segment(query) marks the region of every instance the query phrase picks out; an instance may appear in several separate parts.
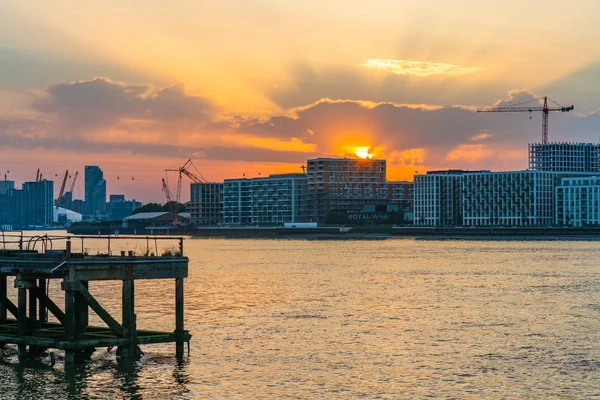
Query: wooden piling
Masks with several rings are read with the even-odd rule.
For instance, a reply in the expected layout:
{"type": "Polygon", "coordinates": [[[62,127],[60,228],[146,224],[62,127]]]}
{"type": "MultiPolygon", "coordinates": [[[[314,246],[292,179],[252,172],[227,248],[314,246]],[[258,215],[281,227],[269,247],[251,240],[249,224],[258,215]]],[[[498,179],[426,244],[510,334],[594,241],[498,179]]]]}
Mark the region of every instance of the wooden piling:
{"type": "Polygon", "coordinates": [[[184,354],[184,342],[183,338],[184,334],[184,282],[183,278],[176,278],[176,291],[175,295],[176,299],[176,306],[175,304],[176,312],[176,327],[175,331],[176,339],[176,357],[181,358],[184,354]]]}
{"type": "MultiPolygon", "coordinates": [[[[3,299],[7,297],[7,277],[5,276],[0,276],[0,299],[3,299]]],[[[0,303],[0,320],[6,320],[7,318],[7,309],[5,305],[1,302],[0,303]]]]}
{"type": "MultiPolygon", "coordinates": [[[[63,288],[65,291],[65,320],[64,324],[65,332],[65,337],[67,341],[74,341],[76,336],[75,335],[75,315],[74,292],[68,284],[69,282],[65,280],[63,283],[63,288]]],[[[75,350],[71,349],[65,349],[65,363],[73,363],[76,361],[76,357],[75,350]]]]}
{"type": "MultiPolygon", "coordinates": [[[[39,301],[39,315],[38,319],[40,323],[46,322],[48,321],[47,308],[42,300],[43,299],[38,299],[39,301]]],[[[45,293],[46,293],[47,281],[48,280],[44,278],[40,278],[38,281],[38,285],[39,289],[45,293]]]]}
{"type": "MultiPolygon", "coordinates": [[[[17,311],[18,317],[18,334],[23,337],[27,335],[27,316],[26,312],[27,302],[27,289],[24,287],[18,287],[18,307],[17,311]]],[[[23,344],[18,344],[18,354],[19,360],[25,360],[27,353],[27,346],[24,342],[23,344]]]]}

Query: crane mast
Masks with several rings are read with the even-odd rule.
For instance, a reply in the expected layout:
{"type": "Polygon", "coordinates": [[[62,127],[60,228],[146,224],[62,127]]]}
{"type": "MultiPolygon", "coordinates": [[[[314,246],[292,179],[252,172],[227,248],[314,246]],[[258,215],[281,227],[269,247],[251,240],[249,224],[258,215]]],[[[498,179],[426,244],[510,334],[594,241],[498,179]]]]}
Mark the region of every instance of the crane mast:
{"type": "Polygon", "coordinates": [[[524,103],[520,103],[512,106],[492,107],[488,107],[478,108],[476,112],[529,112],[529,113],[542,111],[542,143],[544,144],[548,143],[548,118],[549,112],[568,112],[574,110],[574,105],[566,106],[562,106],[547,97],[543,97],[543,106],[524,106],[524,104],[529,103],[536,100],[529,101],[524,103]],[[554,103],[558,107],[548,107],[548,100],[554,103]]]}

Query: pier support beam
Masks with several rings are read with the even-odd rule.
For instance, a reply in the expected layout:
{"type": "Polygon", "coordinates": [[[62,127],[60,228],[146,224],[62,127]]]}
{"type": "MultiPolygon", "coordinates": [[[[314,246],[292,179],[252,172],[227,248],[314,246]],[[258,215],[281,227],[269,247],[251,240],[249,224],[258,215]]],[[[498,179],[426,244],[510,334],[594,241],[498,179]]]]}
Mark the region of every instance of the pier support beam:
{"type": "Polygon", "coordinates": [[[175,291],[176,303],[175,307],[176,317],[176,327],[175,331],[176,341],[176,358],[182,358],[184,354],[184,339],[183,341],[184,333],[184,282],[183,278],[176,278],[175,291]]]}
{"type": "MultiPolygon", "coordinates": [[[[24,287],[18,287],[18,307],[17,311],[18,329],[18,334],[22,337],[27,336],[27,316],[26,312],[27,302],[27,289],[24,287]]],[[[27,344],[18,344],[18,357],[20,361],[24,360],[27,355],[27,344]]],[[[17,281],[14,282],[17,283],[17,281]]]]}
{"type": "MultiPolygon", "coordinates": [[[[39,318],[38,318],[40,323],[43,323],[48,321],[47,309],[42,299],[38,297],[39,303],[39,318]]],[[[46,294],[47,280],[47,279],[40,278],[38,282],[38,286],[44,294],[46,294]]]]}
{"type": "Polygon", "coordinates": [[[135,309],[135,297],[134,280],[130,279],[126,280],[123,280],[122,291],[122,323],[124,330],[124,337],[129,339],[129,343],[118,347],[117,352],[117,356],[123,358],[139,358],[141,355],[141,351],[137,344],[137,333],[135,309]]]}
{"type": "MultiPolygon", "coordinates": [[[[65,319],[64,323],[66,340],[71,342],[75,340],[75,293],[70,286],[64,285],[62,286],[65,291],[65,319]]],[[[76,362],[76,352],[68,348],[65,352],[65,363],[72,364],[76,362]]]]}
{"type": "MultiPolygon", "coordinates": [[[[7,297],[7,277],[5,276],[0,276],[0,299],[3,299],[7,297]]],[[[6,320],[7,318],[7,310],[6,306],[2,303],[0,301],[0,320],[6,320]]]]}
{"type": "MultiPolygon", "coordinates": [[[[38,314],[38,300],[35,291],[31,289],[36,286],[36,281],[37,280],[33,279],[26,282],[28,290],[29,310],[29,323],[28,329],[32,330],[40,328],[42,322],[37,320],[38,314]]],[[[29,349],[28,353],[29,357],[34,357],[40,354],[43,350],[42,348],[36,345],[29,345],[29,349]]]]}

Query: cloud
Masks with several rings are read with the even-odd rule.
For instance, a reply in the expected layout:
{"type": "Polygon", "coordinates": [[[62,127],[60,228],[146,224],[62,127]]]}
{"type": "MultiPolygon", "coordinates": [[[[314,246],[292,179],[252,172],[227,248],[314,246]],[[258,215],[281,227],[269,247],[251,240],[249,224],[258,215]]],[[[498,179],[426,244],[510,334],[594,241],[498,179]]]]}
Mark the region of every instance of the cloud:
{"type": "MultiPolygon", "coordinates": [[[[370,146],[377,151],[374,157],[385,157],[391,166],[421,165],[438,168],[460,168],[467,164],[470,168],[489,169],[525,169],[527,165],[527,143],[540,141],[541,113],[534,113],[531,117],[526,113],[497,113],[481,114],[476,112],[476,107],[452,106],[426,106],[346,100],[323,99],[312,104],[294,109],[293,116],[284,118],[248,119],[239,128],[251,127],[250,134],[267,135],[282,139],[294,137],[315,145],[317,153],[330,156],[338,155],[350,146],[370,146]]],[[[558,141],[595,141],[600,130],[596,127],[600,120],[600,116],[581,117],[571,114],[550,115],[550,139],[558,141]]],[[[515,90],[494,104],[501,104],[525,101],[535,101],[539,96],[524,90],[515,90]]]]}
{"type": "Polygon", "coordinates": [[[507,93],[510,88],[498,81],[482,81],[478,74],[468,74],[459,79],[454,76],[446,74],[431,75],[425,79],[419,76],[390,73],[369,73],[373,70],[358,65],[348,66],[316,67],[306,63],[298,62],[287,67],[288,79],[279,82],[275,85],[267,86],[261,89],[269,99],[284,109],[289,109],[314,103],[323,98],[371,101],[376,103],[385,102],[408,104],[455,104],[459,98],[462,104],[489,104],[507,93]]]}
{"type": "MultiPolygon", "coordinates": [[[[410,175],[416,170],[451,168],[470,168],[500,170],[527,168],[526,150],[528,142],[540,141],[541,112],[532,116],[507,113],[478,114],[475,107],[411,104],[343,99],[324,99],[287,110],[280,115],[258,118],[241,115],[220,119],[212,102],[207,98],[187,95],[182,84],[161,89],[145,84],[115,82],[105,78],[97,78],[92,80],[52,85],[32,105],[38,116],[25,119],[0,119],[0,145],[5,151],[10,148],[82,152],[109,155],[115,154],[170,158],[283,163],[301,163],[310,158],[327,156],[336,157],[358,147],[369,147],[374,157],[387,159],[390,171],[398,170],[410,175]]],[[[599,133],[600,115],[581,117],[568,112],[550,116],[550,140],[579,141],[594,141],[599,133]]],[[[538,98],[534,93],[516,89],[494,104],[530,101],[538,98]]]]}
{"type": "Polygon", "coordinates": [[[381,71],[397,75],[407,75],[419,77],[425,77],[437,75],[457,76],[473,74],[482,70],[482,67],[465,67],[447,63],[431,62],[427,61],[411,60],[381,59],[370,59],[359,66],[369,69],[381,71]]]}
{"type": "Polygon", "coordinates": [[[56,84],[47,89],[45,93],[33,102],[33,107],[36,111],[56,116],[62,133],[69,136],[78,135],[94,130],[132,126],[162,126],[170,124],[172,128],[190,128],[198,124],[209,123],[216,107],[206,98],[186,95],[183,83],[157,90],[151,85],[114,82],[106,78],[95,78],[91,80],[56,84]]]}

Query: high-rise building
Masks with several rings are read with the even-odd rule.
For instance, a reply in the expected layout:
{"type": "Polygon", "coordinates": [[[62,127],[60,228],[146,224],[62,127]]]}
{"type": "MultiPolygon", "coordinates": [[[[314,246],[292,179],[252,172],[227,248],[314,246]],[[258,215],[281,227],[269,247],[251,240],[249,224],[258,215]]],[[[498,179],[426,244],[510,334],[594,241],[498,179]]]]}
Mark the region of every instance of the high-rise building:
{"type": "Polygon", "coordinates": [[[533,143],[529,144],[529,169],[537,171],[572,172],[600,172],[600,144],[587,143],[554,142],[552,143],[533,143]]]}
{"type": "Polygon", "coordinates": [[[106,215],[106,182],[103,176],[103,171],[97,166],[85,166],[85,181],[84,185],[85,195],[85,214],[89,216],[106,215]]]}
{"type": "Polygon", "coordinates": [[[11,213],[9,223],[18,226],[26,227],[31,226],[52,226],[54,217],[53,212],[54,202],[53,198],[54,192],[54,181],[43,180],[38,182],[24,182],[21,190],[11,189],[8,194],[11,213]]]}
{"type": "Polygon", "coordinates": [[[366,204],[383,204],[387,203],[386,168],[386,160],[367,159],[331,158],[318,158],[307,161],[307,177],[309,218],[314,221],[324,221],[328,212],[341,209],[348,210],[354,209],[359,210],[366,204]]]}
{"type": "Polygon", "coordinates": [[[0,180],[0,195],[4,195],[9,193],[7,192],[11,189],[14,189],[14,181],[10,180],[0,180]]]}
{"type": "Polygon", "coordinates": [[[223,197],[224,183],[210,183],[190,183],[190,202],[187,208],[190,214],[192,223],[198,225],[207,225],[214,226],[223,223],[223,197]]]}
{"type": "Polygon", "coordinates": [[[10,192],[14,187],[14,181],[8,180],[2,180],[0,183],[0,224],[8,224],[12,223],[11,198],[10,192]]]}

